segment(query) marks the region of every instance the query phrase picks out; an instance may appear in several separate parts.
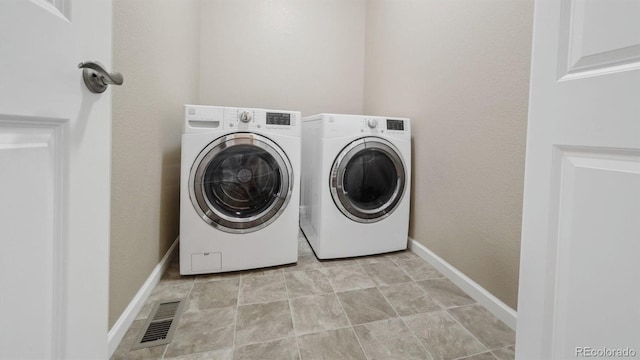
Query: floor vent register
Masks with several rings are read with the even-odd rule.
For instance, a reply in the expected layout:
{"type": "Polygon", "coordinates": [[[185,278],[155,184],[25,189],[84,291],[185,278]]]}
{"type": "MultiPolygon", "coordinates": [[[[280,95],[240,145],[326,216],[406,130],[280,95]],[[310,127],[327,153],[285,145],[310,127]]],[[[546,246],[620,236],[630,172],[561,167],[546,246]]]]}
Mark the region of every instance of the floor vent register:
{"type": "Polygon", "coordinates": [[[142,330],[138,336],[132,350],[167,344],[171,342],[178,323],[179,318],[182,313],[184,304],[183,299],[160,302],[155,303],[153,308],[142,330]]]}

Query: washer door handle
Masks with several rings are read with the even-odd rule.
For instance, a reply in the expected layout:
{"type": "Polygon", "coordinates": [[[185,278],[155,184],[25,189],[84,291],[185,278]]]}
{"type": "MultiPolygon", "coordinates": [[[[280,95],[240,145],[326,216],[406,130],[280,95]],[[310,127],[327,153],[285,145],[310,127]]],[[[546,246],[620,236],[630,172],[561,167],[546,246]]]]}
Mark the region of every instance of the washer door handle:
{"type": "Polygon", "coordinates": [[[83,76],[84,82],[88,89],[94,93],[101,93],[105,91],[109,85],[123,85],[123,74],[116,72],[110,73],[106,71],[101,63],[97,61],[86,61],[78,64],[78,68],[83,69],[83,76]]]}

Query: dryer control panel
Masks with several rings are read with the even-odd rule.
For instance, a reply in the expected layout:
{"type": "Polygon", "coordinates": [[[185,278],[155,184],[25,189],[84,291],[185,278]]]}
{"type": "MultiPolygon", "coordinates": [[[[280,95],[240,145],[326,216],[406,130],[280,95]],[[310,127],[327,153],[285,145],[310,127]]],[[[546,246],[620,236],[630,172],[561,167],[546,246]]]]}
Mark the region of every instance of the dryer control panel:
{"type": "Polygon", "coordinates": [[[311,116],[305,117],[303,122],[309,126],[315,126],[315,131],[319,131],[322,138],[338,138],[348,136],[370,136],[387,137],[402,140],[411,140],[411,123],[409,118],[384,116],[355,115],[324,113],[311,116]],[[317,125],[309,125],[313,123],[317,123],[317,125]]]}
{"type": "Polygon", "coordinates": [[[380,117],[365,116],[362,120],[361,130],[359,131],[371,134],[384,134],[385,132],[400,133],[404,132],[406,130],[405,123],[405,119],[394,119],[390,118],[380,117]]]}

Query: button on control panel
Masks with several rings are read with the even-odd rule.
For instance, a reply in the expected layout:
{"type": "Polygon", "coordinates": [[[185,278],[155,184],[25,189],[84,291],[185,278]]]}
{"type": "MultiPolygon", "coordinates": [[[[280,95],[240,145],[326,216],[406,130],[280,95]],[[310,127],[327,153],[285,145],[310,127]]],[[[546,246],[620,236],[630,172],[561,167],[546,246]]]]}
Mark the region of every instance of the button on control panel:
{"type": "Polygon", "coordinates": [[[250,122],[253,118],[253,116],[252,112],[248,111],[243,111],[239,113],[239,120],[242,122],[246,123],[250,122]]]}

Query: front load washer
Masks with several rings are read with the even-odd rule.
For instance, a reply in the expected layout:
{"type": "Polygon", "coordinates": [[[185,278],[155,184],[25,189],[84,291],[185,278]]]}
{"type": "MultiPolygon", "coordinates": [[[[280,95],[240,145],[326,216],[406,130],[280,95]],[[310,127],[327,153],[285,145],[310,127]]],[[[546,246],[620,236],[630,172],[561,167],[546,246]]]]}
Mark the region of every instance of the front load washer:
{"type": "Polygon", "coordinates": [[[185,118],[182,142],[180,196],[180,273],[184,275],[232,271],[272,266],[296,262],[299,215],[300,148],[301,112],[244,108],[185,105],[185,118]]]}
{"type": "Polygon", "coordinates": [[[411,165],[411,143],[410,120],[405,118],[332,114],[322,114],[303,118],[302,125],[302,165],[300,223],[303,231],[318,258],[325,259],[370,255],[406,249],[407,245],[409,217],[411,165]]]}

